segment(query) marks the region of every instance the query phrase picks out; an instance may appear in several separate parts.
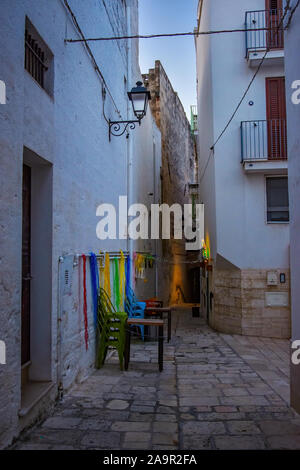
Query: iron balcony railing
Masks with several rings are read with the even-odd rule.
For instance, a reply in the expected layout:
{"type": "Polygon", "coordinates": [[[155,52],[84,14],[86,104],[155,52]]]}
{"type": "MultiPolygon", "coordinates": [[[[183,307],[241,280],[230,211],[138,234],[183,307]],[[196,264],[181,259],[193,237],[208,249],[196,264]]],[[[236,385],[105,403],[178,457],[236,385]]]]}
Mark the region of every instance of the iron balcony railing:
{"type": "Polygon", "coordinates": [[[279,9],[272,9],[274,10],[269,10],[247,11],[245,15],[246,43],[246,57],[248,57],[249,51],[263,51],[268,48],[273,49],[282,49],[284,46],[284,32],[281,26],[281,22],[283,11],[279,9]]]}
{"type": "Polygon", "coordinates": [[[242,162],[246,161],[275,160],[287,160],[287,134],[286,119],[272,119],[271,120],[241,121],[241,158],[242,162]]]}
{"type": "Polygon", "coordinates": [[[197,106],[195,105],[191,105],[191,130],[192,134],[193,134],[197,133],[198,129],[197,118],[197,106]]]}

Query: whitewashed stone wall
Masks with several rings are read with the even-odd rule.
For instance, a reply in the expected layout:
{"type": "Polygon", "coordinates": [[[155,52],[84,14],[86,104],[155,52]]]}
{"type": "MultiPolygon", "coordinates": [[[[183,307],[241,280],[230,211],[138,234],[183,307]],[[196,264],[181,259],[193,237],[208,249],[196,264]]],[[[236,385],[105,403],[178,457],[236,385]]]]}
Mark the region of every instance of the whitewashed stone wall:
{"type": "MultiPolygon", "coordinates": [[[[299,208],[300,192],[300,183],[299,179],[300,169],[300,147],[299,132],[300,110],[300,104],[294,105],[291,100],[292,93],[296,90],[291,88],[294,81],[300,79],[300,65],[297,59],[297,52],[300,39],[300,13],[299,8],[296,11],[290,26],[286,33],[285,40],[285,61],[286,83],[287,107],[288,131],[288,148],[289,170],[289,189],[291,220],[290,224],[291,244],[290,251],[291,273],[291,293],[292,315],[292,341],[300,340],[300,314],[299,316],[300,296],[299,282],[300,276],[300,212],[299,208]]],[[[291,364],[291,405],[300,413],[300,365],[295,365],[291,364]]],[[[291,1],[292,9],[296,4],[296,0],[291,1]]]]}
{"type": "MultiPolygon", "coordinates": [[[[149,70],[148,74],[143,75],[144,81],[153,96],[151,103],[151,109],[162,136],[162,188],[161,201],[169,205],[176,204],[184,205],[190,203],[189,184],[194,182],[194,174],[196,162],[196,155],[190,125],[179,97],[172,85],[160,61],[156,60],[154,68],[149,70]]],[[[185,240],[178,240],[172,239],[162,241],[163,256],[166,261],[161,263],[161,285],[163,285],[163,299],[168,304],[178,304],[190,301],[191,287],[189,283],[187,262],[185,246],[185,240]]]]}
{"type": "MultiPolygon", "coordinates": [[[[273,309],[273,316],[263,304],[263,300],[255,297],[264,293],[257,293],[256,281],[263,282],[266,293],[270,290],[266,285],[266,273],[270,270],[286,273],[286,284],[278,284],[278,290],[284,293],[289,290],[289,224],[266,224],[266,187],[265,178],[269,173],[246,174],[241,163],[241,121],[262,120],[266,119],[266,102],[265,81],[267,77],[284,77],[284,67],[283,62],[275,64],[264,63],[256,77],[246,97],[224,133],[212,151],[211,147],[217,140],[254,75],[255,69],[249,66],[245,58],[246,36],[243,32],[231,34],[220,34],[209,36],[199,36],[195,38],[197,70],[198,124],[199,196],[205,207],[205,240],[210,253],[210,262],[214,272],[208,272],[209,286],[208,296],[211,300],[210,320],[219,330],[233,333],[258,334],[285,338],[289,336],[290,326],[289,308],[282,306],[279,320],[277,307],[273,309]],[[243,272],[251,283],[252,293],[245,296],[241,287],[243,272]],[[249,303],[257,301],[258,309],[249,310],[249,303]],[[242,324],[242,314],[247,311],[247,315],[242,324]],[[237,283],[236,275],[239,280],[239,287],[233,284],[237,283]]],[[[240,2],[233,0],[213,0],[204,2],[199,1],[199,15],[201,11],[200,31],[224,29],[239,29],[244,27],[245,11],[265,10],[265,0],[251,0],[240,2]]],[[[203,291],[206,295],[206,281],[203,277],[203,291]]]]}
{"type": "MultiPolygon", "coordinates": [[[[7,103],[0,106],[1,207],[1,262],[0,339],[7,343],[7,364],[0,366],[0,448],[8,445],[19,431],[45,412],[57,394],[57,378],[61,377],[64,388],[92,373],[94,360],[94,332],[88,264],[87,269],[89,339],[89,350],[85,351],[82,304],[82,261],[71,269],[72,285],[70,292],[63,296],[61,314],[62,348],[58,348],[58,260],[60,256],[112,250],[142,249],[126,240],[109,240],[102,242],[96,238],[96,207],[104,201],[118,206],[118,195],[128,195],[137,202],[144,202],[159,180],[160,156],[160,132],[149,114],[142,123],[129,137],[112,137],[112,142],[108,142],[108,125],[102,114],[102,84],[82,44],[64,44],[65,37],[79,38],[63,1],[34,0],[2,0],[1,5],[1,19],[0,79],[6,83],[7,103]],[[36,240],[32,262],[37,273],[32,282],[32,289],[36,292],[35,309],[41,313],[37,320],[40,330],[33,331],[34,353],[42,349],[40,361],[35,364],[37,354],[33,354],[32,378],[52,382],[53,387],[47,396],[29,413],[20,419],[18,415],[21,405],[21,365],[20,350],[22,230],[22,167],[24,146],[26,162],[33,165],[38,174],[45,174],[45,186],[37,176],[36,189],[41,198],[35,198],[36,211],[40,210],[40,217],[33,222],[36,240]],[[36,83],[24,68],[24,36],[26,15],[54,54],[54,92],[52,98],[36,83]],[[133,187],[129,188],[129,165],[132,172],[133,187]],[[153,144],[155,140],[155,172],[153,168],[153,144]],[[43,212],[43,202],[47,209],[43,212]]],[[[120,114],[117,112],[110,96],[106,94],[105,115],[112,120],[132,118],[126,94],[140,77],[137,41],[91,42],[91,48],[120,114]]],[[[68,0],[85,37],[121,35],[137,32],[138,16],[138,0],[86,0],[68,0]]],[[[143,294],[152,296],[155,285],[155,269],[149,276],[147,287],[143,286],[143,294]]],[[[150,242],[144,248],[152,252],[156,248],[150,242]]]]}

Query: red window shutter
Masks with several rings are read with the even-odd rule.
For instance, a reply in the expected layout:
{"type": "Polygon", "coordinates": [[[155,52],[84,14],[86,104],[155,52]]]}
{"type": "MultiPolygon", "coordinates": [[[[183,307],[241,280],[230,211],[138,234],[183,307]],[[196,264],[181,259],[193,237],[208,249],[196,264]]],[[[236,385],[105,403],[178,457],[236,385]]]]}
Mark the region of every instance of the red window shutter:
{"type": "Polygon", "coordinates": [[[283,12],[282,10],[283,6],[282,0],[266,0],[266,27],[271,29],[270,31],[266,31],[266,44],[268,48],[273,49],[282,49],[284,46],[284,34],[283,30],[279,30],[279,27],[281,20],[283,12]]]}
{"type": "Polygon", "coordinates": [[[282,9],[282,0],[266,0],[266,10],[269,10],[282,9]]]}
{"type": "Polygon", "coordinates": [[[287,159],[287,148],[286,125],[286,110],[285,87],[285,81],[284,77],[266,78],[266,96],[268,140],[269,159],[287,159]]]}

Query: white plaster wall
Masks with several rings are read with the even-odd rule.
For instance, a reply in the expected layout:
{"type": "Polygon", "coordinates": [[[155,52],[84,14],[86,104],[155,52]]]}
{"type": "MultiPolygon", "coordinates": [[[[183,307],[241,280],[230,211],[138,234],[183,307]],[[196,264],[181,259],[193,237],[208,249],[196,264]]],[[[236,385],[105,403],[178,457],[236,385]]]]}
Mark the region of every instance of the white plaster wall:
{"type": "MultiPolygon", "coordinates": [[[[214,161],[211,157],[211,153],[210,148],[213,142],[213,103],[214,99],[212,91],[212,57],[211,42],[209,36],[198,36],[195,40],[196,51],[197,77],[197,101],[198,123],[198,134],[197,141],[198,163],[199,201],[205,203],[205,240],[213,256],[215,256],[217,248],[216,229],[215,168],[214,161]]],[[[200,26],[200,31],[207,31],[211,29],[211,12],[210,8],[204,8],[202,12],[202,18],[200,26]]]]}
{"type": "Polygon", "coordinates": [[[300,110],[300,105],[292,104],[291,97],[293,91],[291,87],[293,81],[300,80],[300,66],[299,62],[296,58],[297,50],[300,39],[300,14],[298,9],[289,29],[286,33],[286,60],[285,64],[286,76],[287,111],[288,127],[289,188],[290,205],[291,219],[290,225],[291,239],[291,279],[292,301],[292,324],[293,322],[292,335],[293,339],[300,339],[300,322],[299,317],[300,293],[299,289],[300,269],[300,245],[299,241],[300,237],[300,212],[299,208],[300,192],[300,183],[299,179],[300,171],[300,137],[299,132],[300,110]]]}
{"type": "MultiPolygon", "coordinates": [[[[150,239],[150,230],[151,204],[159,204],[160,194],[160,178],[161,156],[161,134],[154,121],[149,108],[148,113],[142,122],[141,126],[134,136],[134,143],[136,150],[133,154],[134,184],[132,188],[132,201],[144,204],[148,210],[148,226],[149,240],[137,240],[133,245],[133,250],[155,254],[159,260],[161,255],[160,244],[159,240],[155,241],[150,239]]],[[[157,280],[159,261],[152,268],[146,269],[146,279],[136,279],[135,292],[140,300],[152,297],[156,294],[157,284],[157,280]]]]}
{"type": "MultiPolygon", "coordinates": [[[[300,213],[299,207],[300,193],[300,138],[299,133],[300,111],[300,105],[292,104],[291,99],[292,90],[291,85],[296,80],[300,80],[300,64],[298,58],[298,50],[300,38],[300,12],[298,8],[296,12],[290,27],[286,32],[285,41],[286,63],[285,61],[286,81],[287,109],[288,135],[289,183],[290,212],[291,216],[290,229],[291,244],[290,249],[291,274],[292,330],[292,341],[300,339],[300,314],[299,316],[300,296],[299,282],[300,276],[300,213]]],[[[294,365],[291,369],[291,402],[295,409],[300,413],[300,365],[294,365]]],[[[297,3],[293,0],[292,7],[297,3]]]]}
{"type": "MultiPolygon", "coordinates": [[[[212,240],[212,256],[215,260],[218,253],[233,264],[243,269],[250,268],[271,268],[288,267],[289,224],[266,224],[265,220],[266,216],[264,175],[245,175],[241,163],[241,149],[240,126],[241,121],[261,119],[266,119],[265,84],[265,77],[284,76],[284,67],[268,67],[264,65],[261,69],[247,96],[223,137],[215,147],[214,158],[212,157],[206,174],[201,183],[203,192],[204,202],[213,200],[212,188],[215,183],[217,230],[211,222],[208,229],[212,240]],[[210,166],[214,165],[215,173],[215,180],[209,170],[210,166]],[[249,100],[254,101],[254,106],[249,106],[249,100]],[[217,240],[217,247],[213,241],[217,240]]],[[[198,39],[197,54],[203,57],[198,64],[198,77],[199,97],[198,108],[201,114],[201,105],[208,111],[208,122],[212,113],[213,119],[213,133],[209,143],[205,137],[206,123],[205,115],[199,121],[200,169],[209,148],[217,138],[227,122],[253,76],[254,69],[249,68],[245,58],[245,33],[231,33],[233,34],[214,35],[206,39],[198,39]],[[204,41],[210,42],[211,56],[210,61],[203,62],[208,46],[204,41]],[[209,74],[209,67],[211,67],[211,90],[207,85],[209,74]],[[212,101],[212,110],[206,105],[212,101]],[[201,99],[206,93],[211,96],[201,99]]],[[[238,2],[234,0],[223,2],[219,0],[204,1],[203,14],[204,25],[200,29],[234,29],[243,28],[246,10],[265,9],[264,0],[238,2]],[[211,21],[207,23],[208,10],[210,10],[211,21]]],[[[206,211],[210,209],[211,202],[207,202],[206,211]]]]}
{"type": "MultiPolygon", "coordinates": [[[[102,115],[101,83],[82,44],[64,44],[65,37],[78,37],[68,14],[61,0],[40,0],[38,7],[35,0],[2,0],[1,5],[2,24],[0,33],[2,46],[0,52],[0,79],[5,81],[7,89],[7,104],[0,107],[1,205],[1,295],[0,338],[7,343],[7,365],[0,367],[0,446],[6,446],[18,432],[18,411],[20,407],[20,328],[22,196],[22,171],[23,145],[53,166],[52,276],[51,321],[51,379],[55,384],[57,377],[57,307],[58,257],[63,254],[87,253],[91,251],[128,249],[127,241],[111,240],[102,242],[96,238],[96,207],[104,201],[118,205],[118,196],[128,194],[127,175],[128,146],[125,137],[112,137],[112,142],[108,142],[108,126],[102,115]],[[54,54],[54,97],[49,97],[24,69],[24,31],[26,14],[54,54]]],[[[61,368],[64,386],[68,387],[76,378],[80,380],[93,370],[94,358],[94,335],[88,264],[87,271],[89,336],[90,340],[88,352],[84,348],[82,301],[82,264],[73,269],[73,282],[71,294],[64,299],[62,314],[62,334],[63,342],[61,368]]],[[[137,59],[138,46],[133,40],[132,64],[128,67],[127,46],[125,42],[100,42],[89,44],[120,112],[120,117],[115,110],[110,95],[106,96],[105,113],[111,120],[128,119],[127,93],[134,84],[129,81],[128,72],[132,69],[131,78],[140,77],[137,59]]],[[[122,34],[127,31],[127,17],[122,1],[70,0],[70,4],[85,35],[92,36],[122,34]]],[[[134,158],[134,195],[139,201],[147,199],[145,193],[153,189],[153,138],[156,142],[157,168],[160,157],[160,135],[151,118],[146,118],[134,134],[141,133],[137,139],[131,134],[134,158]]],[[[137,31],[137,0],[129,0],[126,5],[131,5],[131,27],[137,31]]],[[[154,284],[153,279],[149,284],[148,294],[153,295],[152,289],[154,284]]]]}

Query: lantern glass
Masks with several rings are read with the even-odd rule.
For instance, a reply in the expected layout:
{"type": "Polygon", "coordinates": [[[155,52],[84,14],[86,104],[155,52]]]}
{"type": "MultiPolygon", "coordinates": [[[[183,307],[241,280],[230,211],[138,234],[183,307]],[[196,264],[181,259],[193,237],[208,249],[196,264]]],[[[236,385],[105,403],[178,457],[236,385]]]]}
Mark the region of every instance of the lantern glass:
{"type": "Polygon", "coordinates": [[[150,93],[146,88],[142,86],[142,82],[137,82],[136,87],[132,88],[131,92],[128,92],[128,96],[130,100],[132,103],[133,111],[138,120],[141,120],[146,114],[147,109],[148,101],[151,97],[150,93]]]}
{"type": "Polygon", "coordinates": [[[137,118],[142,118],[145,114],[146,103],[147,98],[145,93],[136,93],[132,94],[132,101],[133,111],[137,118]]]}

